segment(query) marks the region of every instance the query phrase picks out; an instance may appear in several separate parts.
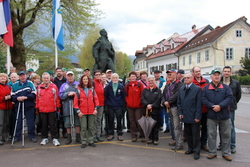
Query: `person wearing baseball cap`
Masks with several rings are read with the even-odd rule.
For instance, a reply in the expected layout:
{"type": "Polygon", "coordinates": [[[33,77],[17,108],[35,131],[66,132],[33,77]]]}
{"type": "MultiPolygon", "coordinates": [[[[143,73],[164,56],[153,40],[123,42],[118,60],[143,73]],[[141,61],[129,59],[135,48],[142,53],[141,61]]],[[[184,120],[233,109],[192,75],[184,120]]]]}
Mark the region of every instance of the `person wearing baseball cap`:
{"type": "Polygon", "coordinates": [[[230,106],[232,102],[233,98],[232,90],[231,89],[228,85],[221,83],[221,73],[219,70],[215,69],[211,71],[210,76],[212,80],[209,84],[204,87],[202,97],[202,101],[205,106],[206,106],[207,110],[207,121],[208,139],[208,143],[209,153],[207,157],[208,159],[212,159],[216,157],[217,157],[216,139],[217,135],[217,126],[219,130],[219,135],[221,139],[221,143],[224,143],[221,145],[222,151],[222,156],[225,160],[230,161],[232,161],[230,145],[231,143],[231,127],[230,110],[230,106]]]}
{"type": "Polygon", "coordinates": [[[107,83],[110,83],[111,81],[111,76],[113,72],[111,69],[110,69],[106,70],[107,83]]]}
{"type": "Polygon", "coordinates": [[[182,82],[184,82],[184,74],[185,74],[184,70],[180,69],[177,71],[177,79],[181,81],[182,82]]]}
{"type": "Polygon", "coordinates": [[[85,68],[83,72],[83,75],[86,75],[90,77],[90,75],[91,73],[89,68],[85,68]]]}

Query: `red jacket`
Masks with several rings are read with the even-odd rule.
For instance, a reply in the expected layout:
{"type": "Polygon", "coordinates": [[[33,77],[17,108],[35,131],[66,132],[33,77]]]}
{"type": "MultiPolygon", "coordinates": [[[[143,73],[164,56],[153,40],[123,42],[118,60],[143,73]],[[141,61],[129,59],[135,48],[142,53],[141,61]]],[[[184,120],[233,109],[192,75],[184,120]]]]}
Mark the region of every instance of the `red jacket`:
{"type": "Polygon", "coordinates": [[[133,81],[135,82],[128,82],[125,87],[126,95],[126,99],[127,107],[134,108],[139,108],[143,107],[141,103],[141,98],[142,92],[144,88],[144,87],[141,82],[140,84],[138,81],[133,81]]]}
{"type": "Polygon", "coordinates": [[[103,84],[101,80],[94,79],[94,89],[98,97],[99,103],[100,106],[104,106],[104,88],[103,84]]]}
{"type": "Polygon", "coordinates": [[[5,110],[12,109],[12,103],[11,99],[6,101],[5,98],[6,95],[10,95],[11,93],[11,87],[10,89],[9,85],[4,85],[0,84],[0,108],[1,110],[5,110]]]}
{"type": "MultiPolygon", "coordinates": [[[[208,85],[209,81],[205,79],[201,76],[201,80],[199,83],[195,78],[194,76],[193,83],[198,86],[203,90],[206,85],[208,85]]],[[[206,113],[207,111],[207,109],[205,105],[202,105],[202,113],[206,113]]]]}
{"type": "Polygon", "coordinates": [[[88,89],[88,98],[86,95],[83,89],[78,87],[79,96],[74,96],[74,107],[75,109],[79,109],[81,113],[85,115],[89,115],[93,114],[95,107],[99,106],[98,96],[97,95],[95,90],[93,94],[93,89],[91,88],[88,89]]]}
{"type": "Polygon", "coordinates": [[[48,87],[45,87],[43,83],[39,85],[37,89],[36,104],[36,108],[40,110],[38,111],[44,113],[55,112],[58,107],[60,107],[60,100],[58,95],[59,93],[58,89],[56,85],[52,83],[50,83],[48,87]]]}

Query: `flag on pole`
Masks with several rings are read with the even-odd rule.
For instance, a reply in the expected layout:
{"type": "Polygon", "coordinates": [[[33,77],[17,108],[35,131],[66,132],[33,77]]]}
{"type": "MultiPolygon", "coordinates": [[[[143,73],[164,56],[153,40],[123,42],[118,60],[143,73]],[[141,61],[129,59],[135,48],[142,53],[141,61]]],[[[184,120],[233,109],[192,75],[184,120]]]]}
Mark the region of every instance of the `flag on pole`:
{"type": "Polygon", "coordinates": [[[59,49],[62,50],[64,49],[64,36],[63,36],[62,15],[60,3],[60,0],[55,0],[53,1],[53,5],[52,14],[53,12],[52,24],[53,36],[54,40],[56,43],[59,49]]]}
{"type": "Polygon", "coordinates": [[[0,29],[1,33],[0,34],[2,34],[2,30],[4,32],[6,30],[8,31],[4,33],[3,34],[2,37],[4,42],[5,43],[10,46],[13,47],[13,39],[12,24],[10,8],[10,4],[9,0],[0,0],[0,29]],[[5,24],[1,24],[3,23],[5,22],[5,24]]]}
{"type": "Polygon", "coordinates": [[[0,35],[5,34],[7,32],[5,19],[4,14],[3,4],[3,0],[0,0],[0,35]]]}

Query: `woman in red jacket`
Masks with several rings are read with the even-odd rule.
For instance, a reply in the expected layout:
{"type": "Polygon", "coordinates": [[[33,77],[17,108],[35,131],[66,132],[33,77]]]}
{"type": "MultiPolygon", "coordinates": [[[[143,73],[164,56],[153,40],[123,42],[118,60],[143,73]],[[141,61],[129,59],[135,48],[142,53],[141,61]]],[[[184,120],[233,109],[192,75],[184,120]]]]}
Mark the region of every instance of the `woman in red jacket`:
{"type": "Polygon", "coordinates": [[[94,143],[94,128],[95,116],[97,113],[97,108],[99,107],[99,103],[97,95],[92,86],[92,82],[89,76],[85,75],[83,75],[80,80],[80,82],[78,86],[79,96],[74,96],[74,109],[77,113],[80,119],[81,133],[80,131],[82,146],[81,144],[81,148],[85,148],[87,143],[88,140],[89,142],[88,146],[97,147],[94,143]]]}
{"type": "Polygon", "coordinates": [[[129,82],[125,85],[126,97],[127,109],[129,117],[130,123],[130,128],[132,140],[132,142],[136,142],[137,140],[137,132],[139,127],[140,136],[142,137],[142,142],[146,142],[143,131],[142,130],[139,125],[138,121],[142,116],[142,107],[143,107],[141,103],[141,95],[144,88],[142,84],[136,80],[136,73],[135,71],[131,71],[129,74],[129,82]]]}
{"type": "Polygon", "coordinates": [[[8,132],[7,127],[10,113],[11,113],[12,104],[11,99],[11,95],[10,97],[11,90],[9,86],[7,85],[8,79],[8,78],[7,74],[3,73],[0,73],[0,145],[3,145],[5,140],[8,140],[8,136],[9,137],[7,133],[8,132]]]}

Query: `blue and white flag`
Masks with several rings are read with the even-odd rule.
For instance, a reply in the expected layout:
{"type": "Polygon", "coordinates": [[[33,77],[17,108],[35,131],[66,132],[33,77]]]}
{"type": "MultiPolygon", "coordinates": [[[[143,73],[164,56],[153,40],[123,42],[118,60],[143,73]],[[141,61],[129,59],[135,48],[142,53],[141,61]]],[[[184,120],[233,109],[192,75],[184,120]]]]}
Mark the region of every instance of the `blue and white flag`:
{"type": "Polygon", "coordinates": [[[62,50],[64,49],[64,43],[63,28],[62,23],[63,23],[62,19],[62,15],[60,3],[60,0],[54,0],[53,3],[53,7],[52,11],[53,15],[52,22],[52,28],[54,41],[56,42],[59,49],[62,50]]]}

